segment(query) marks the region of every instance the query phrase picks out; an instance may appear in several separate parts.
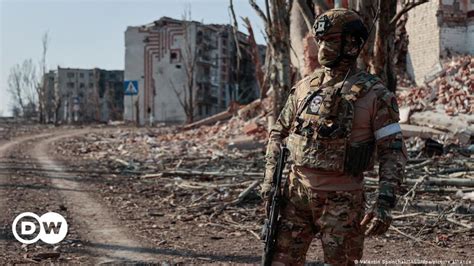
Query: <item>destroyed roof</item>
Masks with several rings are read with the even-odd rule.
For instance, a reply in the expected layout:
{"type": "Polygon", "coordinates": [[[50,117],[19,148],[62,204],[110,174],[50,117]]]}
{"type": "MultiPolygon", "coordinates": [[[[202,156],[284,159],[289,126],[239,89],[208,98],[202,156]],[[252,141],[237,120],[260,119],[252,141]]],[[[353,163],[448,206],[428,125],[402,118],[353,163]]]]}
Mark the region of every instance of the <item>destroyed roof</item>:
{"type": "MultiPolygon", "coordinates": [[[[137,27],[145,29],[151,28],[159,26],[165,26],[169,24],[181,25],[184,20],[175,19],[170,17],[165,16],[161,17],[161,18],[150,23],[138,26],[130,26],[126,28],[137,28],[137,27]]],[[[195,24],[199,26],[204,27],[218,31],[224,29],[229,30],[232,26],[228,24],[219,24],[213,23],[207,24],[200,22],[192,20],[188,21],[186,21],[186,22],[195,24]]],[[[239,38],[247,38],[248,36],[249,35],[243,32],[239,31],[238,30],[239,38]]]]}

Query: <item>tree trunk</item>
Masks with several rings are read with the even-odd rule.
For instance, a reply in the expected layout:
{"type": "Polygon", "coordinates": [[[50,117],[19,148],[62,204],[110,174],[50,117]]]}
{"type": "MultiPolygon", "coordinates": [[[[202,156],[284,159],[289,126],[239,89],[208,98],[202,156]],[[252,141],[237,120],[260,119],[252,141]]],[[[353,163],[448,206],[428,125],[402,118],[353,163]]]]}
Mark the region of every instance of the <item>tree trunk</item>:
{"type": "Polygon", "coordinates": [[[380,14],[377,23],[374,51],[373,57],[372,72],[382,78],[385,82],[387,87],[390,91],[394,92],[396,88],[396,78],[393,61],[391,60],[390,56],[394,54],[395,26],[389,22],[396,14],[397,0],[389,0],[384,2],[384,4],[380,4],[380,14]]]}
{"type": "Polygon", "coordinates": [[[273,114],[277,118],[286,101],[288,96],[289,89],[291,85],[290,72],[291,74],[290,43],[290,32],[289,27],[290,23],[289,16],[290,10],[289,3],[284,0],[270,0],[271,19],[272,19],[269,36],[271,49],[271,56],[273,60],[273,72],[270,77],[270,83],[274,91],[274,105],[273,114]]]}
{"type": "MultiPolygon", "coordinates": [[[[376,10],[377,10],[377,1],[373,0],[359,0],[355,1],[351,1],[350,7],[358,11],[364,23],[368,31],[373,23],[376,10]]],[[[358,59],[358,67],[365,70],[370,71],[369,67],[372,62],[372,57],[374,49],[375,35],[375,30],[373,30],[369,36],[369,37],[358,59]]]]}
{"type": "MultiPolygon", "coordinates": [[[[308,33],[310,29],[305,21],[300,5],[299,1],[294,1],[290,16],[290,42],[292,50],[290,55],[292,64],[297,70],[297,75],[296,79],[300,79],[305,76],[305,60],[304,53],[305,55],[304,42],[304,38],[308,33]]],[[[314,19],[312,14],[310,19],[314,19]]]]}

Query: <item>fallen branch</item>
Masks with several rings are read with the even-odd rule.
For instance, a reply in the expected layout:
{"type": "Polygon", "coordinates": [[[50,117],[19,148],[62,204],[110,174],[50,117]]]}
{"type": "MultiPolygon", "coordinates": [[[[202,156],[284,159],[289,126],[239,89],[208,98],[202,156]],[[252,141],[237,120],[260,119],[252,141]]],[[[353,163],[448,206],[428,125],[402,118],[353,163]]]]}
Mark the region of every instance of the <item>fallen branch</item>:
{"type": "Polygon", "coordinates": [[[459,204],[458,206],[454,206],[447,204],[438,203],[432,202],[415,202],[410,206],[418,210],[426,212],[439,212],[437,213],[443,212],[448,209],[452,209],[451,211],[456,213],[463,214],[474,214],[474,206],[473,206],[469,204],[459,204]]]}
{"type": "Polygon", "coordinates": [[[445,249],[432,243],[415,237],[406,233],[403,232],[399,229],[392,225],[391,225],[389,229],[393,230],[401,235],[406,237],[414,241],[424,243],[437,248],[444,250],[445,249]]]}
{"type": "MultiPolygon", "coordinates": [[[[469,187],[474,187],[474,179],[458,178],[426,178],[423,182],[424,185],[450,186],[469,187]]],[[[415,185],[420,180],[418,179],[406,179],[403,184],[410,185],[415,185]]],[[[368,183],[378,183],[378,179],[376,178],[372,178],[366,177],[365,176],[364,181],[368,183]]]]}
{"type": "Polygon", "coordinates": [[[254,181],[253,183],[242,192],[239,194],[238,198],[232,201],[225,204],[215,212],[211,215],[211,219],[221,214],[227,207],[232,205],[236,205],[242,202],[249,193],[258,186],[259,182],[260,181],[254,181]]]}
{"type": "Polygon", "coordinates": [[[405,167],[406,171],[414,169],[423,167],[428,165],[432,163],[433,161],[432,159],[428,159],[422,162],[417,164],[409,165],[405,167]]]}
{"type": "Polygon", "coordinates": [[[165,176],[206,176],[227,177],[247,176],[250,177],[263,177],[264,172],[238,172],[234,173],[230,172],[214,171],[205,171],[185,170],[168,170],[152,175],[146,175],[146,177],[141,177],[144,178],[158,177],[165,176]]]}
{"type": "Polygon", "coordinates": [[[412,213],[400,215],[394,216],[391,218],[394,220],[404,219],[405,218],[418,216],[419,215],[423,213],[418,212],[416,213],[412,213]]]}
{"type": "Polygon", "coordinates": [[[403,232],[394,226],[392,225],[388,228],[395,231],[401,235],[406,237],[417,242],[419,242],[427,244],[437,248],[440,249],[444,250],[444,248],[438,246],[430,242],[420,239],[408,234],[403,232]]]}
{"type": "Polygon", "coordinates": [[[472,229],[472,226],[471,225],[460,222],[452,218],[448,217],[446,217],[446,220],[454,224],[465,227],[465,228],[472,229]]]}
{"type": "Polygon", "coordinates": [[[236,204],[234,205],[241,203],[250,192],[258,186],[260,182],[258,180],[256,181],[255,181],[243,191],[240,193],[237,199],[231,202],[231,204],[236,204]]]}
{"type": "Polygon", "coordinates": [[[407,206],[410,201],[413,201],[416,194],[416,191],[419,185],[425,181],[425,179],[429,176],[425,175],[423,176],[417,180],[410,190],[404,195],[403,196],[405,203],[402,210],[402,213],[405,212],[407,206]]]}

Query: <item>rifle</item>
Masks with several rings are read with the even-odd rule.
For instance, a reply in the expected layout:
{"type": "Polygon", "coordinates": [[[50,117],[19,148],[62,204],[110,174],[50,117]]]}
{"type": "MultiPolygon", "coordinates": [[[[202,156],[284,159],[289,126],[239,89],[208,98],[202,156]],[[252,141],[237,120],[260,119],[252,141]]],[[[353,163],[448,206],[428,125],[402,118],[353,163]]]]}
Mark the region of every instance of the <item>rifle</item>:
{"type": "Polygon", "coordinates": [[[262,265],[267,266],[271,265],[276,241],[278,222],[282,197],[281,185],[282,179],[283,170],[285,167],[287,155],[289,151],[284,145],[282,145],[277,164],[275,170],[273,174],[273,184],[271,198],[271,204],[269,208],[267,220],[266,218],[262,231],[262,239],[265,245],[264,249],[264,253],[262,257],[262,265]]]}

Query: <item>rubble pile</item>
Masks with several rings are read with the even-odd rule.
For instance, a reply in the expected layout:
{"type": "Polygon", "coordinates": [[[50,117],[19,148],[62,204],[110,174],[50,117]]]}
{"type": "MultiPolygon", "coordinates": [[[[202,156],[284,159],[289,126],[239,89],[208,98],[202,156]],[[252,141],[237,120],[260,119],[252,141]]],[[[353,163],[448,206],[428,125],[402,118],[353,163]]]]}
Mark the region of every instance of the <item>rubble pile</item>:
{"type": "Polygon", "coordinates": [[[454,116],[460,114],[474,114],[474,58],[471,56],[457,56],[444,60],[441,70],[427,79],[425,85],[420,87],[413,87],[407,90],[403,90],[398,93],[398,96],[401,106],[409,106],[412,111],[417,111],[436,108],[442,108],[447,115],[454,116]]]}
{"type": "MultiPolygon", "coordinates": [[[[157,244],[161,246],[174,245],[170,240],[178,236],[182,226],[195,226],[209,230],[208,238],[218,239],[230,236],[257,239],[264,213],[258,193],[258,186],[263,177],[264,161],[263,149],[241,150],[229,147],[228,139],[243,133],[246,123],[235,117],[225,122],[186,131],[176,129],[114,129],[110,132],[90,133],[85,137],[72,139],[57,144],[59,156],[64,159],[64,155],[74,155],[74,169],[107,167],[108,171],[104,171],[107,182],[95,182],[107,202],[119,211],[121,219],[133,221],[136,227],[147,228],[142,232],[148,236],[160,233],[157,244]]],[[[472,214],[474,210],[474,162],[466,155],[460,154],[456,147],[444,147],[433,140],[428,141],[413,136],[407,142],[410,157],[399,203],[394,212],[394,223],[389,233],[404,242],[407,238],[424,246],[442,247],[456,247],[467,239],[466,233],[472,231],[472,214]]],[[[377,195],[378,175],[376,170],[367,173],[364,180],[369,203],[373,203],[377,195]]],[[[93,171],[86,174],[94,181],[93,171]]]]}
{"type": "Polygon", "coordinates": [[[105,133],[94,132],[69,140],[58,141],[56,153],[62,156],[79,156],[89,160],[101,161],[103,165],[107,165],[116,169],[125,169],[129,171],[144,171],[149,172],[173,169],[185,166],[191,162],[192,169],[201,169],[193,163],[204,161],[215,162],[221,160],[228,160],[231,165],[233,160],[252,152],[260,153],[265,143],[267,134],[265,112],[263,106],[269,103],[264,102],[252,110],[259,110],[255,112],[250,111],[242,112],[226,121],[219,121],[213,125],[200,127],[184,130],[178,127],[162,127],[149,129],[123,128],[105,133]]]}
{"type": "MultiPolygon", "coordinates": [[[[264,211],[257,191],[263,176],[265,143],[268,135],[267,121],[270,110],[270,98],[220,114],[209,120],[185,127],[127,128],[123,127],[91,132],[83,136],[72,139],[59,141],[56,146],[57,157],[76,159],[72,163],[77,170],[91,168],[105,172],[107,181],[98,189],[105,195],[104,199],[119,211],[123,220],[140,221],[146,235],[161,234],[155,239],[170,239],[175,227],[179,238],[180,226],[189,225],[208,229],[219,234],[206,234],[212,239],[244,235],[257,240],[264,211]],[[170,227],[163,226],[172,220],[170,227]]],[[[410,158],[407,168],[407,176],[402,186],[402,193],[397,207],[394,211],[394,222],[389,232],[402,240],[409,239],[422,245],[439,248],[457,247],[466,241],[466,232],[472,232],[472,215],[474,211],[474,162],[472,158],[474,148],[468,136],[463,146],[450,140],[444,131],[413,127],[401,129],[412,133],[406,138],[410,158]],[[422,136],[418,130],[423,129],[422,136]]],[[[440,74],[425,87],[416,88],[401,92],[400,99],[414,111],[430,108],[446,96],[454,101],[446,105],[455,108],[460,113],[472,114],[472,110],[462,107],[471,104],[473,91],[471,78],[472,64],[469,57],[461,57],[452,61],[445,69],[445,74],[440,74]]],[[[378,172],[376,168],[364,177],[369,204],[375,201],[378,185],[378,172]]],[[[158,245],[168,245],[165,240],[159,240],[158,245]]],[[[88,172],[89,177],[95,173],[88,172]]]]}

